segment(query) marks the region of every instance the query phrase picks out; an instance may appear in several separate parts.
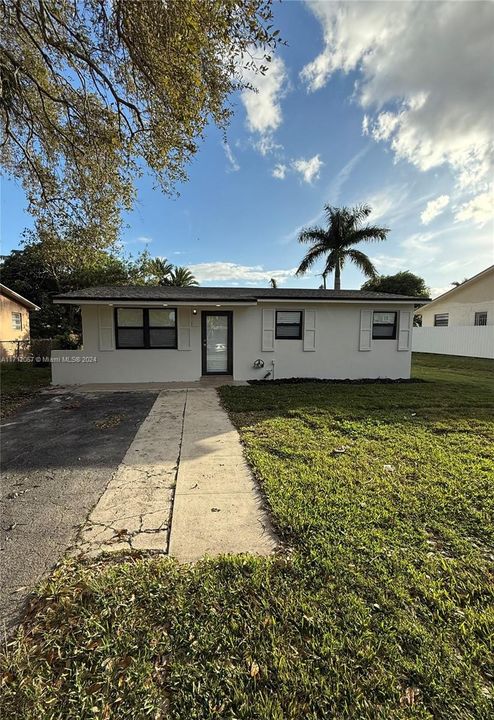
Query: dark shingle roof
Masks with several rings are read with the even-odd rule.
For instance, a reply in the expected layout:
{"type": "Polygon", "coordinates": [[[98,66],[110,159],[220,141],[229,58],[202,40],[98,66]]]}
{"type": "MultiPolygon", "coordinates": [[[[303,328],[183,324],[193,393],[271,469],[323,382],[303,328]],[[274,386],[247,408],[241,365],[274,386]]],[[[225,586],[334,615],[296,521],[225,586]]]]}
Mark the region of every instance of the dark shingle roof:
{"type": "Polygon", "coordinates": [[[213,302],[255,302],[259,300],[319,300],[326,301],[339,300],[360,301],[365,300],[384,301],[397,300],[402,301],[427,302],[422,298],[393,294],[389,294],[363,290],[336,290],[285,288],[198,287],[128,286],[102,286],[82,289],[55,296],[55,300],[120,301],[213,302]]]}

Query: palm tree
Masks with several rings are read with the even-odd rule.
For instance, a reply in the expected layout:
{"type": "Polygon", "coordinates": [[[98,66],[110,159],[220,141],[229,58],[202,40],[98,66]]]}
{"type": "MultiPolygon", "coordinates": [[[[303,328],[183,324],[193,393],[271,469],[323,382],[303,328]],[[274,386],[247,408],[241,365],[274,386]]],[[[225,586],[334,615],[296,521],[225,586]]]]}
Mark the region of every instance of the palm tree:
{"type": "Polygon", "coordinates": [[[174,267],[171,263],[168,262],[166,258],[157,257],[155,258],[148,258],[145,270],[147,274],[152,276],[152,278],[158,285],[165,286],[170,284],[169,279],[174,267]]]}
{"type": "Polygon", "coordinates": [[[277,282],[275,278],[271,278],[269,282],[271,288],[277,289],[277,282]]]}
{"type": "Polygon", "coordinates": [[[368,277],[372,278],[376,276],[376,269],[367,255],[352,246],[364,241],[381,241],[386,239],[389,229],[371,225],[361,225],[371,212],[371,207],[365,204],[351,208],[338,208],[326,205],[324,209],[327,223],[327,228],[315,227],[302,230],[298,238],[299,242],[312,245],[297,269],[296,275],[303,275],[320,259],[325,259],[325,266],[322,274],[325,287],[327,274],[334,271],[334,289],[340,290],[341,284],[341,271],[346,261],[351,261],[368,277]]]}
{"type": "Polygon", "coordinates": [[[200,285],[192,273],[187,267],[183,267],[175,266],[171,271],[166,284],[170,286],[181,287],[188,287],[200,285]]]}

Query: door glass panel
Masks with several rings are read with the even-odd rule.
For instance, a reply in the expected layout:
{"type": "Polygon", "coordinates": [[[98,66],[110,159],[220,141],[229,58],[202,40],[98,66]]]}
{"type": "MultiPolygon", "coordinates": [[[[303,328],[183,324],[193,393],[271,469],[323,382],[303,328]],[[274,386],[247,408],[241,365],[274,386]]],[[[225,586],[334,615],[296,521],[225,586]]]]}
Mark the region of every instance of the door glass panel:
{"type": "Polygon", "coordinates": [[[206,343],[206,356],[207,372],[215,373],[216,372],[227,372],[228,368],[228,317],[224,315],[207,315],[206,320],[206,330],[207,334],[206,343]]]}

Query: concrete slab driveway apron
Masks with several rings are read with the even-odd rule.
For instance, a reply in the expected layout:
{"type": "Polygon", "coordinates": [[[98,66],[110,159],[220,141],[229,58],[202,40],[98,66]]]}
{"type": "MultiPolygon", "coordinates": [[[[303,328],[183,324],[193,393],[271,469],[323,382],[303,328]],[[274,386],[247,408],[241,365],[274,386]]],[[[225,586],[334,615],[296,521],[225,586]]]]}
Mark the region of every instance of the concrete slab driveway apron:
{"type": "Polygon", "coordinates": [[[142,424],[122,461],[79,535],[76,552],[92,556],[104,551],[115,551],[127,549],[166,551],[172,502],[181,447],[186,390],[160,393],[148,415],[142,424]]]}

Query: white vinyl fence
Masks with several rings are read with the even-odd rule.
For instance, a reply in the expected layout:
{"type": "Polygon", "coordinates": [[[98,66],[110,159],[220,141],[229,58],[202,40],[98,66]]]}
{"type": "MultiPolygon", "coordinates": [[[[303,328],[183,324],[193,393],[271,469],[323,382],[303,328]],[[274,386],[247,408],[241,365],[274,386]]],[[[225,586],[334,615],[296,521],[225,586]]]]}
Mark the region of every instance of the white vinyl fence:
{"type": "Polygon", "coordinates": [[[413,351],[418,352],[489,358],[494,358],[494,325],[486,326],[462,326],[440,327],[413,327],[412,347],[413,351]]]}

